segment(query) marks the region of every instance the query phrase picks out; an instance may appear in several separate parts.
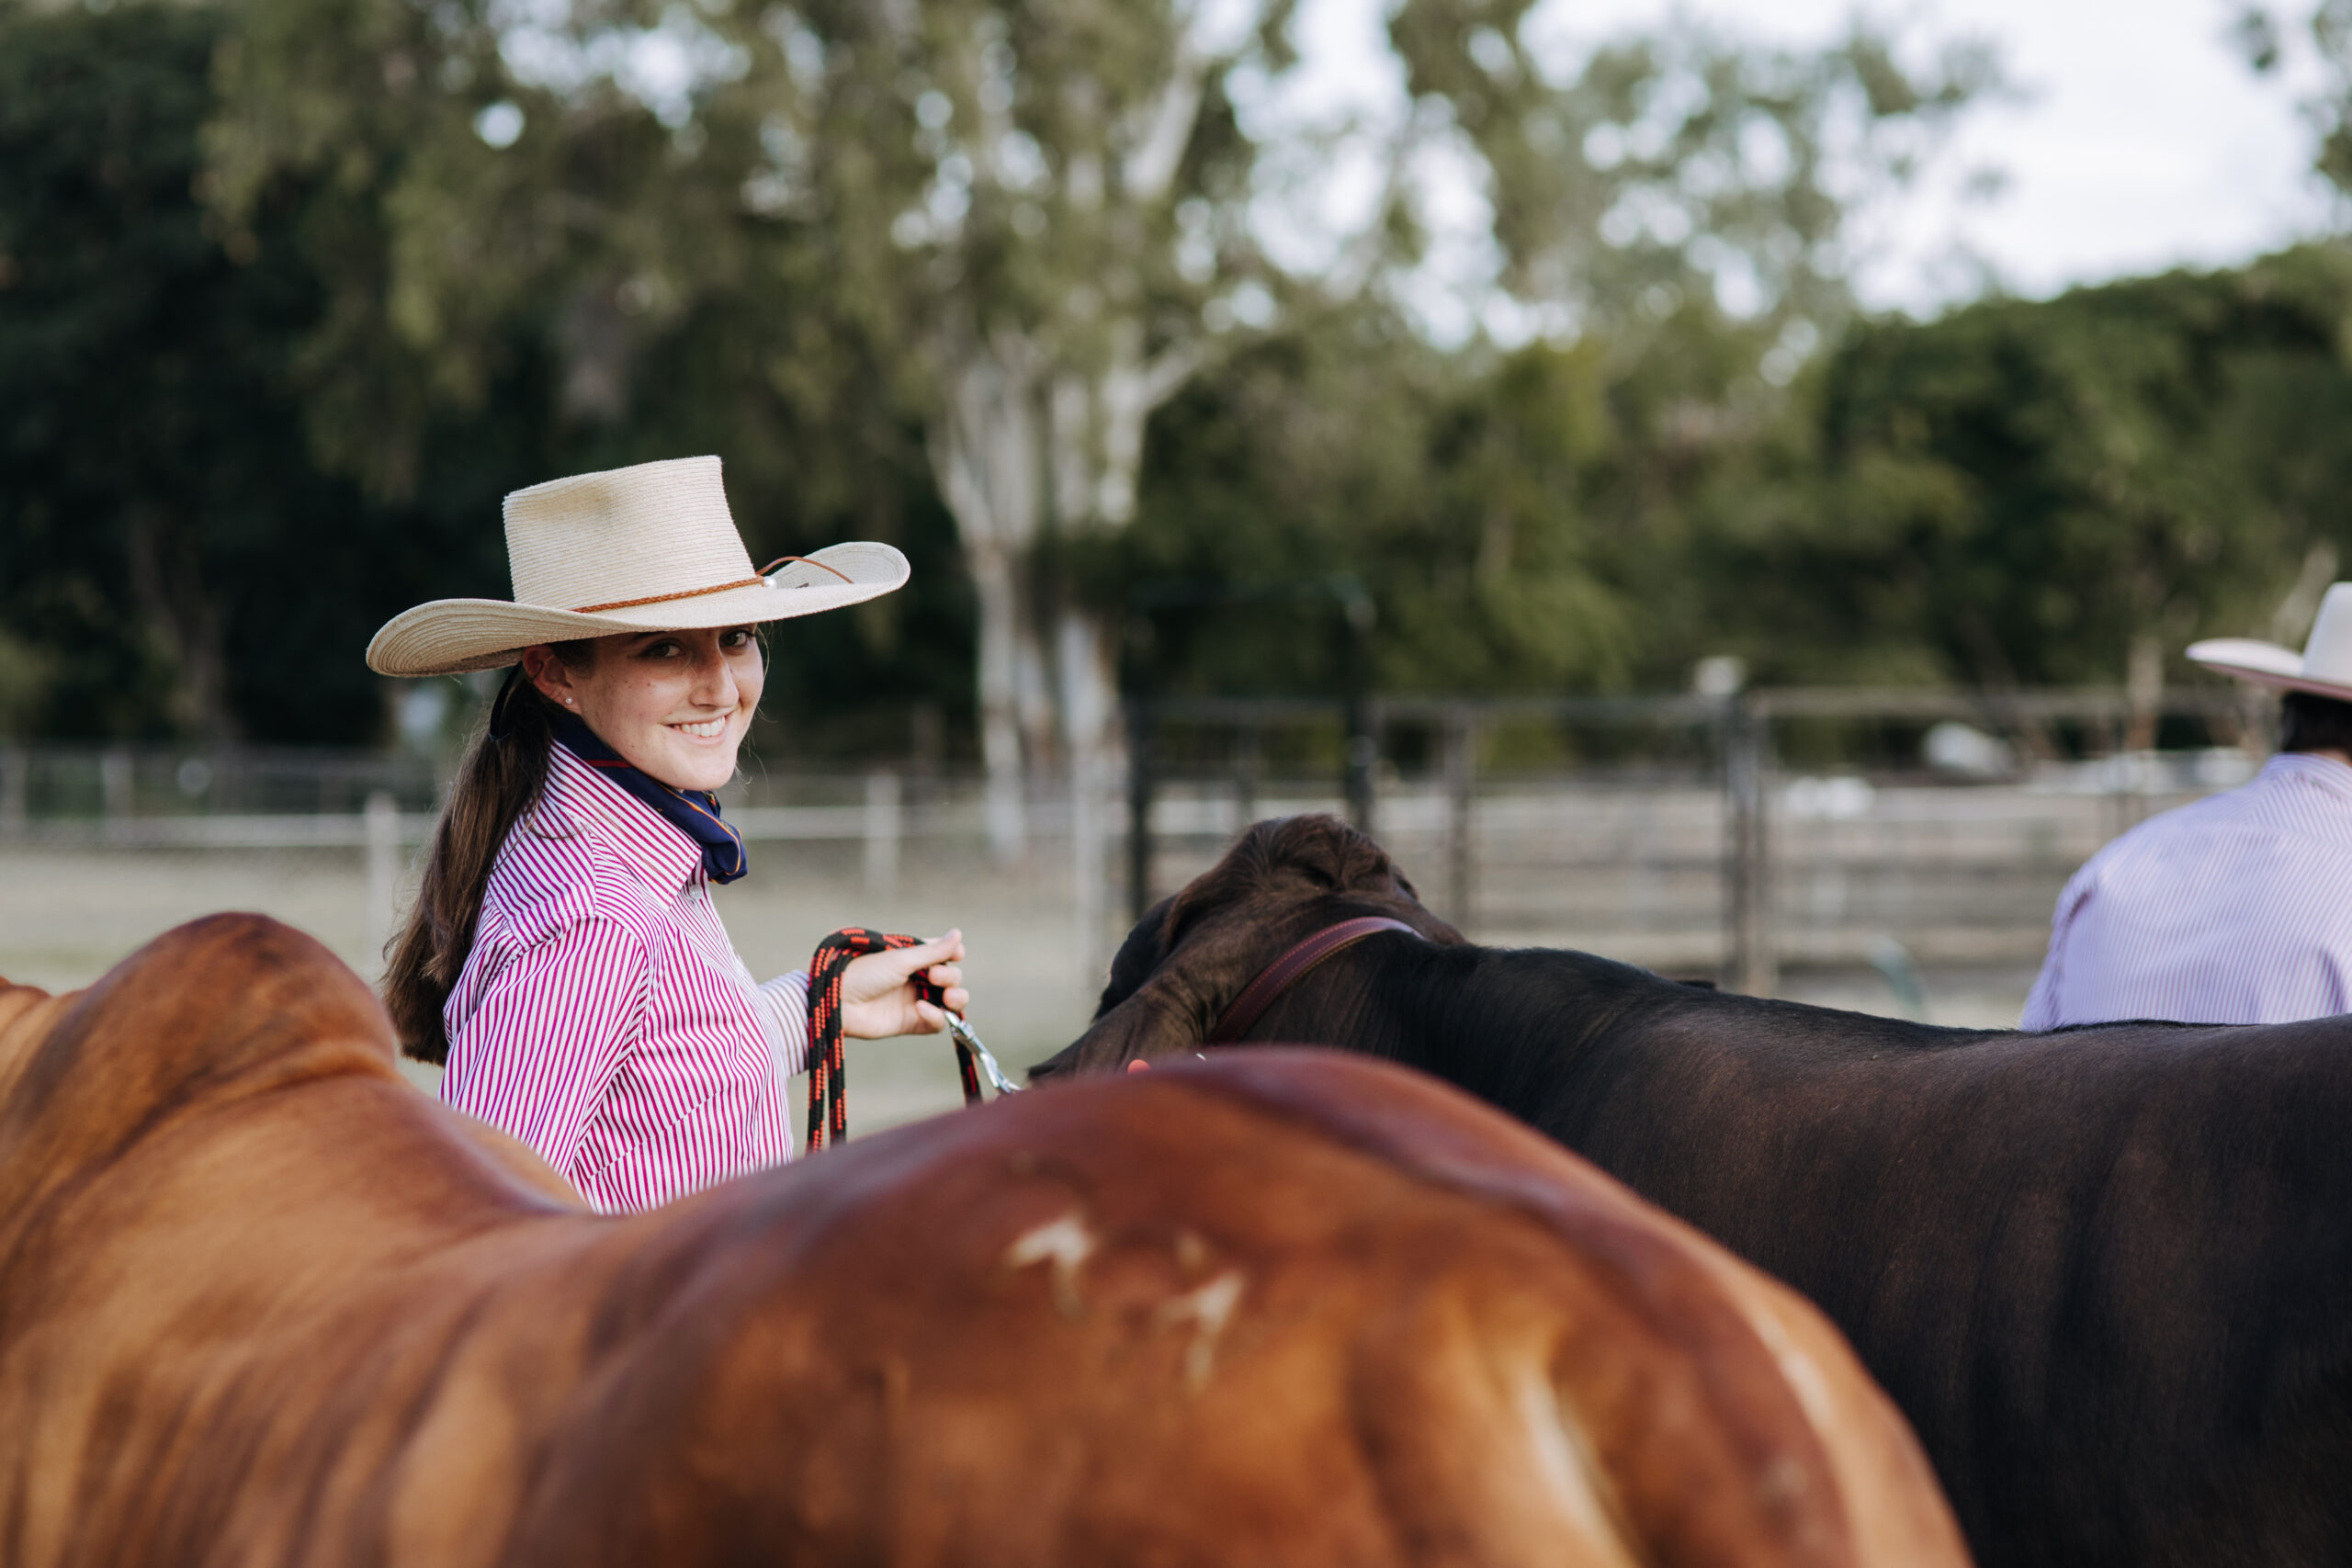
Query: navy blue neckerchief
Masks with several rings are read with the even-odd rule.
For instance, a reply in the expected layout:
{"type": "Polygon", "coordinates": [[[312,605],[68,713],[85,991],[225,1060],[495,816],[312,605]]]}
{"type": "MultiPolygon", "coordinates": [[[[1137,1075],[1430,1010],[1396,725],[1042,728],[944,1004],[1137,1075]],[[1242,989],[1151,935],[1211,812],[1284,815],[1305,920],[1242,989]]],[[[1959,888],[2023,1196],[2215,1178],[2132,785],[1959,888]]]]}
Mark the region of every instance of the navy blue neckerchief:
{"type": "Polygon", "coordinates": [[[698,844],[709,881],[725,885],[741,877],[748,869],[748,859],[740,832],[721,820],[719,802],[714,793],[682,789],[660,782],[625,761],[575,714],[549,705],[548,715],[553,737],[605,778],[642,801],[698,844]]]}

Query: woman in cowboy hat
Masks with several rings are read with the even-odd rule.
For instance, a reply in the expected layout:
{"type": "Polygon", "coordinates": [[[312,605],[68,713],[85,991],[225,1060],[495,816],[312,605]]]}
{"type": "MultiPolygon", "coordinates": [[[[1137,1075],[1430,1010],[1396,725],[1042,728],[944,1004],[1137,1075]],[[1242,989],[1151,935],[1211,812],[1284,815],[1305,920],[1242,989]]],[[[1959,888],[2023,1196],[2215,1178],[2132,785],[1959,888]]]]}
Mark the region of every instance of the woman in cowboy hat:
{"type": "Polygon", "coordinates": [[[2026,1029],[2140,1019],[2222,1023],[2282,1021],[2352,1011],[2352,581],[2330,587],[2303,651],[2243,638],[2211,639],[2186,650],[2193,661],[2284,694],[2278,751],[2251,784],[2151,818],[2107,845],[2077,872],[2058,898],[2048,957],[2020,1021],[2026,1029]]]}
{"type": "MultiPolygon", "coordinates": [[[[445,1064],[444,1100],[530,1144],[601,1210],[639,1210],[791,1156],[785,1086],[806,1055],[806,976],[796,972],[758,985],[732,948],[707,889],[743,874],[745,851],[712,794],[729,779],[764,679],[757,624],[849,606],[900,587],[910,573],[903,556],[881,543],[840,544],[755,573],[727,507],[718,458],[704,456],[560,479],[509,494],[503,511],[514,598],[440,600],[397,615],[371,640],[367,660],[381,674],[422,677],[512,666],[485,728],[464,758],[434,837],[414,911],[395,946],[384,988],[408,1053],[445,1064]]],[[[958,933],[854,960],[843,978],[843,1031],[860,1038],[940,1031],[946,1021],[914,990],[921,971],[962,1011],[958,933]]]]}

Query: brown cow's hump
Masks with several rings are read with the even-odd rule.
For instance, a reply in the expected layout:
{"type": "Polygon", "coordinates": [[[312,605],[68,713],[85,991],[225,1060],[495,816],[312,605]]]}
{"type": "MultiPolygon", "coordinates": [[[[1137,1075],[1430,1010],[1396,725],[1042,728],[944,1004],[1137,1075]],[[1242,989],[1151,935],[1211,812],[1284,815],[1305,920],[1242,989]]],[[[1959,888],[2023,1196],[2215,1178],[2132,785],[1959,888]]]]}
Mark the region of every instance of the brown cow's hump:
{"type": "Polygon", "coordinates": [[[0,1040],[6,1040],[16,1029],[26,1013],[41,1003],[53,999],[48,991],[35,987],[17,984],[0,976],[0,1040]]]}
{"type": "Polygon", "coordinates": [[[174,927],[124,959],[83,995],[92,1028],[127,1038],[156,1031],[171,1041],[174,1059],[209,1076],[265,1064],[316,1041],[343,1041],[379,1048],[388,1068],[395,1058],[396,1043],[382,1005],[365,983],[315,938],[264,914],[226,911],[174,927]]]}
{"type": "Polygon", "coordinates": [[[178,1111],[344,1073],[396,1078],[393,1035],[383,1009],[364,983],[317,941],[265,915],[230,912],[175,927],[129,956],[91,987],[23,1011],[15,1026],[17,1057],[0,1066],[0,1208],[25,1202],[85,1161],[120,1148],[125,1139],[178,1111]]]}
{"type": "Polygon", "coordinates": [[[0,1103],[5,1103],[10,1083],[74,993],[60,997],[38,987],[0,980],[0,1103]]]}

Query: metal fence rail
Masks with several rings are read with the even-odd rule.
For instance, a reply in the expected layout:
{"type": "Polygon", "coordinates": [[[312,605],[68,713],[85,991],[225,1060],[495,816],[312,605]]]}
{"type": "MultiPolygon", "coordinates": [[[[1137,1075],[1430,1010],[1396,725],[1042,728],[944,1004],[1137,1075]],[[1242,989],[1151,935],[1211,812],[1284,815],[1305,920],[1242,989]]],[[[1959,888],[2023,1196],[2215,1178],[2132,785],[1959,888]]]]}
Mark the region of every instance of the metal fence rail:
{"type": "Polygon", "coordinates": [[[1133,913],[1204,865],[1240,820],[1304,806],[1351,810],[1414,874],[1425,898],[1481,939],[1581,946],[1770,994],[1784,964],[1876,964],[1891,945],[1923,964],[2019,964],[2039,959],[2054,898],[2066,875],[2102,842],[2143,817],[2251,776],[2272,719],[2268,705],[2231,691],[1958,693],[1798,689],[1757,691],[1725,698],[1380,699],[1358,710],[1368,732],[1343,740],[1340,702],[1155,699],[1130,715],[1129,821],[1127,904],[1133,913]],[[1554,731],[1555,761],[1497,766],[1495,739],[1511,728],[1554,731]],[[1931,763],[1921,744],[1940,726],[1978,749],[1975,769],[1931,763]],[[1347,801],[1340,760],[1364,745],[1394,762],[1347,801]],[[1272,774],[1265,757],[1320,750],[1329,773],[1272,774]]]}
{"type": "MultiPolygon", "coordinates": [[[[1066,879],[1079,962],[1099,962],[1131,913],[1205,867],[1250,820],[1311,810],[1354,813],[1391,849],[1430,903],[1481,940],[1579,946],[1769,994],[1784,966],[1875,963],[1890,943],[1922,964],[2030,964],[2038,958],[2058,886],[2098,844],[2145,815],[2246,777],[2259,761],[2267,713],[2229,693],[2035,692],[1999,696],[1915,692],[1769,691],[1714,698],[1151,700],[1130,710],[1125,787],[1048,779],[1025,803],[1032,872],[1066,879]],[[1922,739],[1939,725],[1964,725],[1981,756],[1973,773],[1926,761],[1922,739]]],[[[189,853],[282,852],[363,857],[372,927],[387,932],[447,779],[444,762],[369,753],[0,747],[0,849],[189,853]]],[[[832,845],[872,889],[892,887],[909,864],[988,866],[990,808],[980,779],[876,769],[859,773],[760,773],[726,791],[728,816],[752,841],[832,845]]]]}

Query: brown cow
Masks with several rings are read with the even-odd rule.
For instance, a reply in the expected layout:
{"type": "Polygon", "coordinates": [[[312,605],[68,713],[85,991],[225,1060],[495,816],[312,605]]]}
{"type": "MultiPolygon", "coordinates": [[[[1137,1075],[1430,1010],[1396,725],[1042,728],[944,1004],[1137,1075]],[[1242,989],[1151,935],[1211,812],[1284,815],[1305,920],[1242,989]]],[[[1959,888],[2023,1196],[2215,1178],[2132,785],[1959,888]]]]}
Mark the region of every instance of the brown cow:
{"type": "Polygon", "coordinates": [[[1588,953],[1475,946],[1425,909],[1379,844],[1329,817],[1255,825],[1222,861],[1137,926],[1116,958],[1094,1027],[1033,1073],[1046,1078],[1144,1059],[1183,1060],[1220,1034],[1344,1047],[1432,1073],[1523,1119],[1817,1303],[1912,1420],[1980,1561],[2002,1568],[2323,1568],[2352,1560],[2352,1017],[2247,1026],[2105,1024],[2045,1035],[1945,1029],[1695,987],[1588,953]],[[1216,1027],[1271,960],[1307,935],[1366,919],[1402,922],[1335,954],[1238,1030],[1216,1027]]]}
{"type": "Polygon", "coordinates": [[[257,916],[221,916],[172,931],[77,997],[0,987],[0,1558],[14,1568],[92,1564],[1114,1563],[1959,1564],[1962,1549],[1909,1435],[1817,1313],[1544,1140],[1451,1090],[1395,1069],[1312,1054],[1255,1054],[1011,1100],[894,1132],[630,1219],[592,1215],[536,1157],[404,1085],[385,1017],[361,982],[309,939],[257,916]]]}

